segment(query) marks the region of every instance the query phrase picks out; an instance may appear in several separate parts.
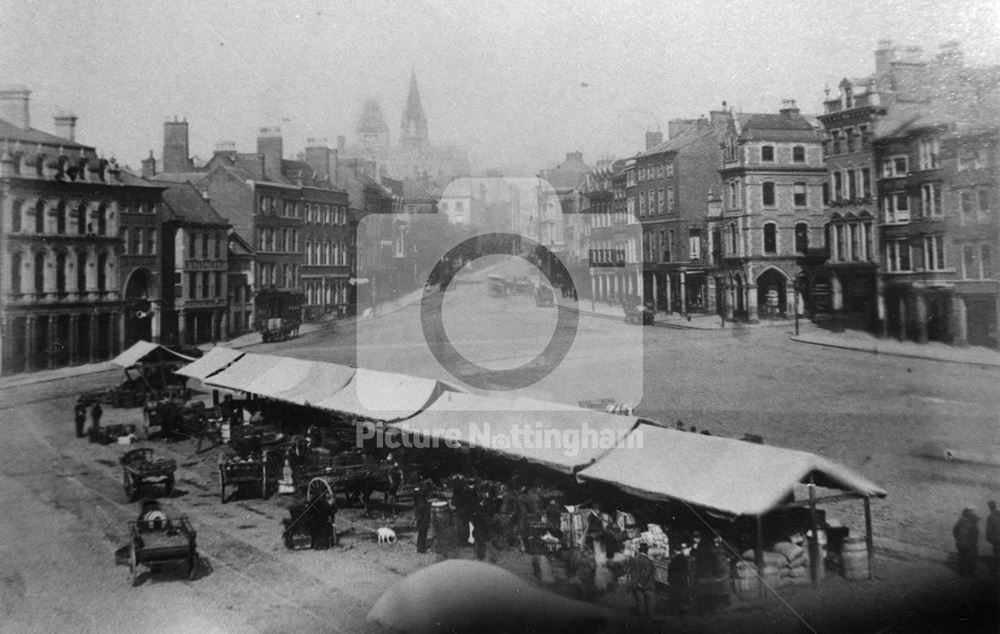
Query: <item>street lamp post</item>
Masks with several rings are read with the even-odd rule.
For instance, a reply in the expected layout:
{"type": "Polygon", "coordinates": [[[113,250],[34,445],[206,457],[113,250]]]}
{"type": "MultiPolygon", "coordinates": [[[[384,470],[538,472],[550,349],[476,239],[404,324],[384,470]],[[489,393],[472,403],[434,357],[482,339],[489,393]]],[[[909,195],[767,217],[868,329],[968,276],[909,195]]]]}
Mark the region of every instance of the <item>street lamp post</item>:
{"type": "Polygon", "coordinates": [[[794,305],[793,309],[794,313],[795,331],[795,335],[799,336],[799,308],[800,286],[800,281],[797,277],[793,282],[794,296],[794,305]]]}

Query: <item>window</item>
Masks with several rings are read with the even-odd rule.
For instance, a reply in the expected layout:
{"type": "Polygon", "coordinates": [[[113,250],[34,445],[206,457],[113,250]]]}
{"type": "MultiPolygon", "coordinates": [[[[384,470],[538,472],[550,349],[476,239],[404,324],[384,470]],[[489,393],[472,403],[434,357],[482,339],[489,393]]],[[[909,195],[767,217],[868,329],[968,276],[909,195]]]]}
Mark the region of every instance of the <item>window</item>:
{"type": "Polygon", "coordinates": [[[667,213],[674,213],[674,205],[675,201],[674,192],[674,188],[671,186],[667,186],[667,199],[666,203],[667,207],[667,213]]]}
{"type": "Polygon", "coordinates": [[[660,229],[658,237],[658,249],[660,252],[660,262],[671,262],[671,247],[673,240],[673,230],[670,231],[670,240],[669,244],[665,238],[665,232],[660,229]]]}
{"type": "Polygon", "coordinates": [[[833,173],[834,180],[833,189],[834,195],[836,200],[840,201],[843,197],[843,180],[842,173],[838,171],[833,173]]]}
{"type": "Polygon", "coordinates": [[[737,182],[733,181],[728,183],[729,201],[729,209],[735,209],[739,206],[738,203],[738,193],[737,182]]]}
{"type": "Polygon", "coordinates": [[[663,188],[659,188],[657,195],[657,208],[658,212],[663,213],[666,202],[664,196],[664,192],[663,188]]]}
{"type": "Polygon", "coordinates": [[[822,199],[824,205],[830,205],[830,182],[824,182],[822,186],[822,199]]]}
{"type": "Polygon", "coordinates": [[[909,245],[904,241],[900,240],[886,241],[886,267],[889,272],[903,272],[911,270],[910,261],[909,245]]]}
{"type": "Polygon", "coordinates": [[[854,129],[849,127],[844,130],[845,142],[846,148],[846,152],[851,153],[855,151],[855,138],[854,129]]]}
{"type": "Polygon", "coordinates": [[[883,159],[882,164],[882,177],[900,177],[905,176],[908,170],[908,161],[906,155],[900,155],[883,159]]]}
{"type": "Polygon", "coordinates": [[[694,229],[689,230],[689,256],[691,260],[697,260],[701,259],[701,239],[700,230],[694,229]]]}
{"type": "Polygon", "coordinates": [[[762,186],[762,204],[767,207],[772,207],[776,204],[775,193],[775,183],[771,182],[764,182],[762,186]]]}
{"type": "Polygon", "coordinates": [[[803,222],[795,224],[795,249],[797,253],[805,254],[808,250],[809,244],[809,238],[808,225],[803,222]]]}
{"type": "Polygon", "coordinates": [[[203,299],[209,297],[210,287],[210,272],[204,271],[201,276],[202,283],[201,284],[201,292],[200,294],[203,299]]]}
{"type": "Polygon", "coordinates": [[[806,183],[795,183],[793,186],[793,193],[794,205],[797,207],[803,207],[807,206],[807,196],[806,183]]]}
{"type": "Polygon", "coordinates": [[[223,275],[221,271],[217,271],[215,274],[215,297],[219,298],[224,297],[223,286],[223,275]]]}
{"type": "Polygon", "coordinates": [[[920,169],[925,170],[938,168],[939,144],[937,139],[924,139],[919,142],[918,148],[919,150],[919,159],[920,169]]]}
{"type": "Polygon", "coordinates": [[[767,254],[773,254],[777,252],[777,236],[776,225],[773,223],[768,223],[764,225],[764,252],[767,254]]]}
{"type": "Polygon", "coordinates": [[[979,209],[980,213],[989,213],[991,210],[991,203],[990,190],[985,188],[978,191],[978,195],[979,209]]]}
{"type": "Polygon", "coordinates": [[[214,240],[214,257],[218,260],[221,256],[221,236],[218,234],[216,234],[214,240]]]}
{"type": "Polygon", "coordinates": [[[201,253],[202,259],[208,259],[209,255],[209,235],[205,232],[202,236],[202,248],[201,253]]]}
{"type": "Polygon", "coordinates": [[[835,255],[837,261],[846,261],[846,252],[847,246],[845,240],[845,225],[841,224],[834,225],[835,255]]]}
{"type": "Polygon", "coordinates": [[[639,201],[640,215],[646,215],[647,211],[647,195],[646,191],[641,191],[639,197],[639,201]]]}
{"type": "Polygon", "coordinates": [[[974,212],[974,192],[971,190],[963,190],[960,194],[960,209],[963,217],[971,218],[974,212]]]}
{"type": "MultiPolygon", "coordinates": [[[[196,259],[197,236],[192,231],[189,235],[189,248],[188,259],[196,259]]],[[[264,249],[265,245],[262,241],[261,247],[264,249]]],[[[262,236],[263,239],[263,233],[262,236]]]]}
{"type": "Polygon", "coordinates": [[[18,233],[22,231],[22,226],[23,200],[17,200],[13,202],[12,211],[12,218],[11,231],[14,233],[18,233]]]}
{"type": "Polygon", "coordinates": [[[738,232],[737,227],[735,223],[730,223],[729,227],[730,233],[730,255],[738,255],[738,232]]]}
{"type": "Polygon", "coordinates": [[[922,215],[925,217],[940,216],[942,212],[941,205],[941,190],[939,186],[935,184],[924,184],[921,189],[922,197],[922,215]]]}
{"type": "Polygon", "coordinates": [[[761,147],[761,162],[774,162],[774,146],[766,145],[761,147]]]}
{"type": "MultiPolygon", "coordinates": [[[[77,276],[77,291],[84,294],[87,290],[86,270],[87,271],[87,253],[78,253],[77,256],[76,270],[77,276]]],[[[18,282],[20,281],[19,276],[20,272],[19,267],[14,271],[18,273],[18,282]]]]}
{"type": "Polygon", "coordinates": [[[668,163],[666,166],[666,177],[670,178],[674,176],[674,167],[672,163],[668,163]]]}
{"type": "Polygon", "coordinates": [[[44,200],[39,200],[35,206],[35,224],[34,233],[40,234],[45,232],[45,217],[46,209],[44,200]]]}
{"type": "Polygon", "coordinates": [[[906,192],[898,192],[886,196],[882,198],[884,222],[887,224],[902,223],[909,222],[908,198],[906,192]]]}
{"type": "Polygon", "coordinates": [[[793,162],[800,163],[804,163],[806,159],[806,155],[804,146],[793,146],[792,151],[792,156],[793,162]]]}
{"type": "Polygon", "coordinates": [[[849,239],[848,245],[850,250],[848,254],[848,259],[853,260],[858,260],[860,256],[860,250],[858,226],[858,223],[850,223],[847,228],[849,239]]]}
{"type": "Polygon", "coordinates": [[[11,257],[11,262],[10,266],[11,270],[11,292],[15,294],[20,294],[22,291],[22,283],[21,279],[22,271],[22,259],[20,253],[14,253],[11,257]]]}
{"type": "Polygon", "coordinates": [[[975,250],[973,246],[967,245],[963,247],[963,278],[970,279],[977,279],[980,274],[975,258],[975,250]]]}
{"type": "Polygon", "coordinates": [[[857,179],[855,170],[847,170],[847,197],[849,200],[853,200],[857,198],[857,179]]]}
{"type": "Polygon", "coordinates": [[[862,198],[869,198],[871,195],[871,173],[870,168],[865,167],[860,170],[861,175],[860,192],[862,198]]]}
{"type": "Polygon", "coordinates": [[[945,268],[944,263],[944,247],[942,235],[929,235],[924,237],[924,262],[926,270],[942,270],[945,268]]]}
{"type": "Polygon", "coordinates": [[[987,279],[993,279],[992,264],[992,248],[988,245],[983,245],[981,248],[981,264],[982,278],[987,279]]]}
{"type": "Polygon", "coordinates": [[[146,236],[146,255],[155,255],[157,252],[157,233],[155,228],[148,228],[146,236]]]}

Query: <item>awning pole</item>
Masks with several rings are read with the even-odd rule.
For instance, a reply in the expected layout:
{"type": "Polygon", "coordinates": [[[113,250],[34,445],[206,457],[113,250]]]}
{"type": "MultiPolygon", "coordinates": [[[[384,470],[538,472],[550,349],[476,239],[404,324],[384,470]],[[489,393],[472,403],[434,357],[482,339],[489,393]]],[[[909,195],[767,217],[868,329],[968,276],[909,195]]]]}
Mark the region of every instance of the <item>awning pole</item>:
{"type": "Polygon", "coordinates": [[[866,529],[866,543],[868,566],[868,576],[869,580],[873,580],[873,544],[872,525],[870,507],[870,497],[866,496],[864,498],[865,523],[866,529]]]}
{"type": "Polygon", "coordinates": [[[810,527],[809,543],[808,544],[810,560],[810,574],[813,587],[816,587],[818,583],[818,569],[817,565],[818,553],[818,541],[816,515],[816,498],[814,478],[811,474],[808,486],[809,495],[810,527]]]}
{"type": "Polygon", "coordinates": [[[757,539],[755,551],[755,556],[758,578],[759,599],[763,600],[765,596],[764,566],[762,526],[762,515],[758,514],[756,518],[757,539]]]}

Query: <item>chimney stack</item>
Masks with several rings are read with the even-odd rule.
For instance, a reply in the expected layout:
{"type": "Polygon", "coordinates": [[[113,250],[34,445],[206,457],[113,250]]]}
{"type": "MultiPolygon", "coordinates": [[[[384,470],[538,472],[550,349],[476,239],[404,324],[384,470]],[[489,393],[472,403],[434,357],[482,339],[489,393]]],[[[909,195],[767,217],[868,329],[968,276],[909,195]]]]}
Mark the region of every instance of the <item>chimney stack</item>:
{"type": "Polygon", "coordinates": [[[782,106],[780,110],[779,109],[780,114],[786,117],[793,115],[799,114],[799,109],[794,99],[786,99],[782,101],[782,106]]]}
{"type": "Polygon", "coordinates": [[[189,147],[188,124],[186,120],[178,121],[176,115],[173,121],[164,122],[163,172],[168,173],[179,173],[192,171],[193,167],[189,157],[189,147]]]}
{"type": "Polygon", "coordinates": [[[19,128],[26,129],[30,127],[29,105],[30,91],[24,85],[8,85],[0,87],[0,117],[19,128]]]}
{"type": "Polygon", "coordinates": [[[892,41],[893,40],[879,40],[878,47],[875,52],[875,66],[876,74],[882,74],[888,71],[890,66],[896,59],[897,50],[892,41]]]}
{"type": "Polygon", "coordinates": [[[647,131],[645,134],[645,149],[649,150],[663,142],[663,135],[662,131],[647,131]]]}
{"type": "Polygon", "coordinates": [[[149,157],[141,161],[142,168],[141,173],[143,178],[150,178],[156,175],[156,160],[153,155],[153,151],[150,150],[149,157]]]}
{"type": "Polygon", "coordinates": [[[70,112],[61,111],[58,115],[54,117],[54,123],[57,135],[75,142],[75,129],[77,120],[77,116],[70,112]]]}
{"type": "Polygon", "coordinates": [[[304,160],[315,173],[318,180],[325,180],[328,185],[333,185],[335,181],[337,169],[337,152],[328,147],[326,138],[309,138],[306,145],[304,160]]]}
{"type": "Polygon", "coordinates": [[[283,142],[280,127],[260,127],[257,142],[257,153],[263,156],[264,160],[264,171],[265,175],[281,176],[282,170],[281,162],[283,157],[283,142]]]}

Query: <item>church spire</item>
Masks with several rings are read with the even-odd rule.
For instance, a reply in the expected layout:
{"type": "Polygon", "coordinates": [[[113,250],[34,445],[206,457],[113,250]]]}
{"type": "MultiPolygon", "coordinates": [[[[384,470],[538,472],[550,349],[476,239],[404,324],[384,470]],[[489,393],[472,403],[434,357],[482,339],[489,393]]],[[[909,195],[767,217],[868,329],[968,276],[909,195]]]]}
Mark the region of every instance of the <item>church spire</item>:
{"type": "Polygon", "coordinates": [[[401,142],[421,145],[428,142],[427,120],[422,107],[416,76],[415,69],[411,68],[411,75],[408,95],[405,109],[403,113],[401,125],[401,142]]]}

